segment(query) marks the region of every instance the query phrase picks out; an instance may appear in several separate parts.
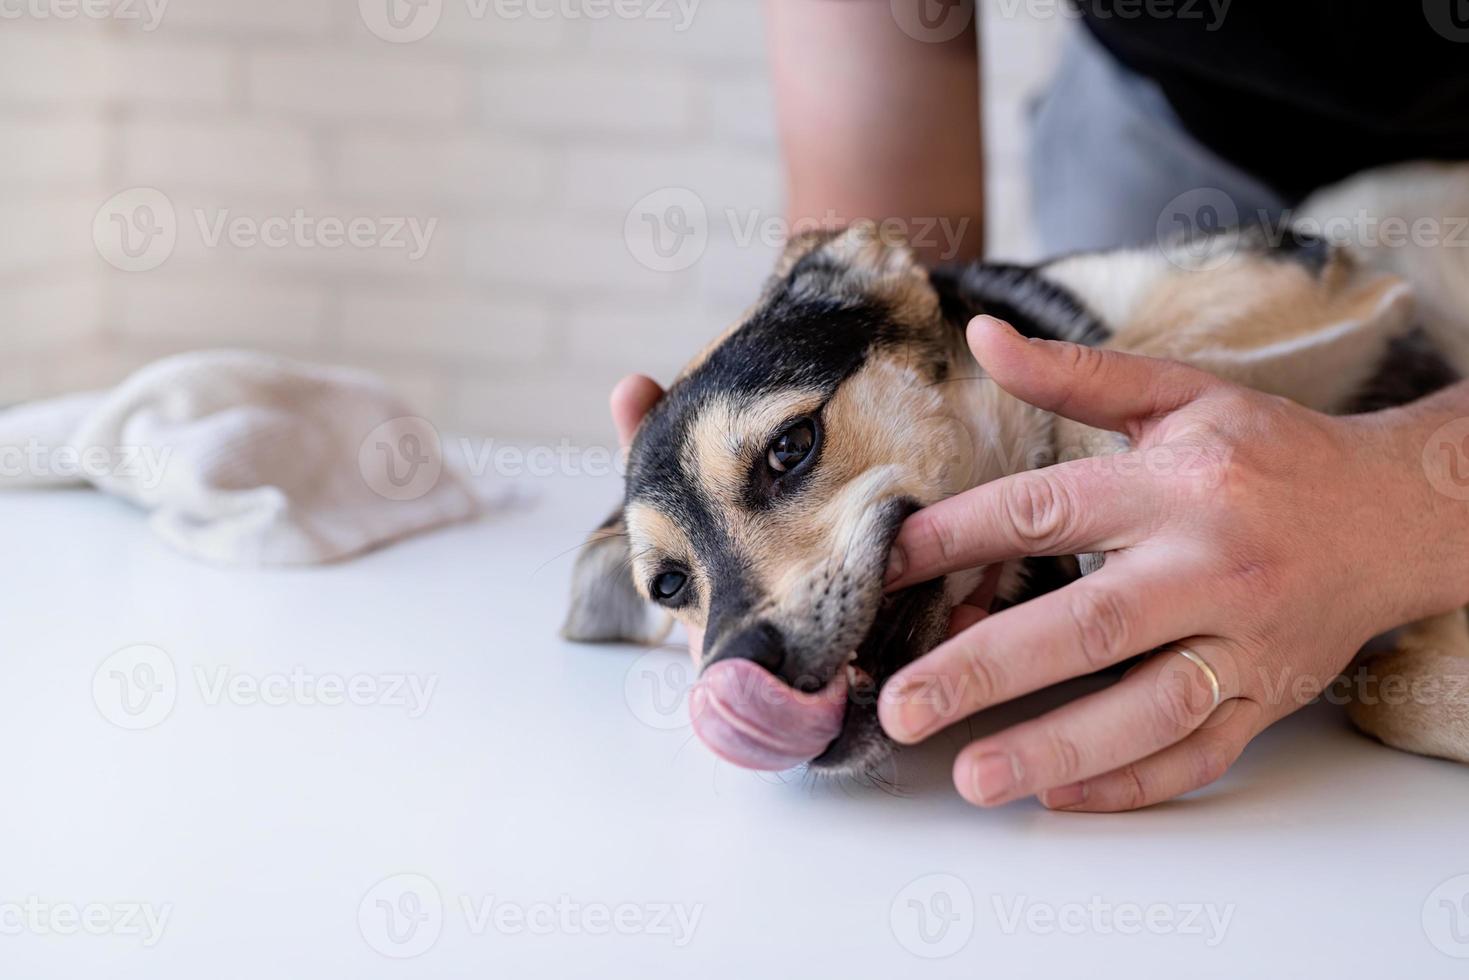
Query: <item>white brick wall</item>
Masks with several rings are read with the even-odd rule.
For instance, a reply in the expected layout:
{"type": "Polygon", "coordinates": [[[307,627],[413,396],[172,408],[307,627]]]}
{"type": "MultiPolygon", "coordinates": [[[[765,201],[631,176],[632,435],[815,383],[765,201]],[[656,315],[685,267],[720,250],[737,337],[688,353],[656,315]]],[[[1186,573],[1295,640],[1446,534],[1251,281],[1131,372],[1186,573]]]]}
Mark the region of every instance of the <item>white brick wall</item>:
{"type": "Polygon", "coordinates": [[[140,346],[189,344],[206,331],[211,343],[223,346],[260,346],[297,354],[309,354],[321,348],[330,298],[328,291],[314,286],[275,282],[266,287],[249,285],[233,279],[182,282],[137,275],[115,282],[113,300],[119,316],[115,324],[120,339],[140,346]]]}
{"type": "Polygon", "coordinates": [[[4,121],[5,139],[0,146],[0,181],[14,193],[23,187],[79,183],[90,186],[100,181],[104,170],[108,128],[102,120],[93,118],[58,119],[40,114],[33,117],[18,116],[4,121]]]}
{"type": "Polygon", "coordinates": [[[249,53],[246,64],[247,97],[252,107],[266,114],[290,118],[306,116],[334,123],[372,119],[408,123],[466,123],[471,86],[465,67],[450,63],[424,63],[420,60],[393,56],[395,52],[354,53],[346,54],[312,47],[298,49],[270,49],[249,53]]]}
{"type": "MultiPolygon", "coordinates": [[[[0,403],[111,383],[152,358],[196,346],[251,346],[378,371],[444,428],[510,438],[606,440],[605,392],[622,373],[638,369],[666,378],[748,303],[773,258],[771,244],[738,240],[746,222],[780,216],[781,186],[758,0],[688,0],[658,4],[667,20],[570,17],[580,6],[534,0],[445,0],[433,30],[416,42],[378,36],[356,0],[168,0],[160,22],[25,17],[0,21],[0,358],[0,403]],[[123,271],[104,263],[93,240],[93,216],[112,195],[137,185],[159,189],[172,207],[178,242],[164,263],[147,271],[123,271]],[[670,272],[646,267],[651,230],[623,224],[636,200],[667,187],[688,188],[708,212],[708,240],[696,261],[670,272]],[[426,255],[411,259],[403,249],[330,243],[319,223],[303,239],[287,225],[297,212],[312,222],[365,223],[375,236],[401,218],[434,228],[426,255]],[[207,240],[207,226],[225,216],[259,231],[286,222],[280,246],[207,240]]],[[[1001,16],[1000,0],[983,0],[993,247],[1007,254],[1026,251],[1021,125],[1024,96],[1045,76],[1062,21],[1001,16]]],[[[104,214],[101,234],[118,231],[104,214]]]]}
{"type": "Polygon", "coordinates": [[[470,202],[477,206],[541,203],[553,186],[551,170],[555,149],[532,142],[463,132],[439,136],[407,136],[394,133],[356,133],[344,135],[336,147],[335,187],[341,192],[364,196],[385,195],[429,202],[470,202]]]}
{"type": "Polygon", "coordinates": [[[480,94],[485,122],[500,131],[517,130],[548,134],[608,133],[623,136],[657,135],[674,136],[690,131],[695,121],[694,75],[679,68],[651,67],[640,61],[627,65],[541,64],[490,68],[481,77],[480,94]]]}
{"type": "Polygon", "coordinates": [[[131,33],[125,42],[110,45],[106,63],[109,101],[125,104],[214,107],[225,106],[233,96],[236,72],[231,45],[202,42],[175,43],[154,34],[131,33]]]}
{"type": "Polygon", "coordinates": [[[0,37],[0,88],[7,103],[16,106],[68,106],[85,108],[105,101],[111,90],[112,80],[107,70],[108,46],[99,27],[87,22],[30,26],[17,21],[5,21],[0,37]]]}
{"type": "Polygon", "coordinates": [[[320,182],[315,142],[308,130],[286,123],[244,119],[217,120],[211,118],[178,120],[139,118],[122,127],[119,136],[121,163],[120,172],[125,185],[151,185],[170,193],[183,189],[203,189],[207,192],[250,190],[272,190],[305,195],[320,182]]]}
{"type": "Polygon", "coordinates": [[[197,30],[218,37],[274,38],[281,36],[320,36],[327,33],[339,11],[333,9],[336,5],[316,0],[195,0],[173,0],[165,14],[166,29],[197,30]]]}

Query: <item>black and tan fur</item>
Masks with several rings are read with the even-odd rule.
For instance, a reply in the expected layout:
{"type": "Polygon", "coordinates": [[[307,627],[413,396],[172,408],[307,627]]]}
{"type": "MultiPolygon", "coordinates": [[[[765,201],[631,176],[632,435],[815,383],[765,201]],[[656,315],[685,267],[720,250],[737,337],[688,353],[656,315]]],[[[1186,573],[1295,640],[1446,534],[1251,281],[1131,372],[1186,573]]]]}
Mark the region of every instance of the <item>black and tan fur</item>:
{"type": "MultiPolygon", "coordinates": [[[[982,377],[964,342],[964,324],[981,311],[1004,317],[1024,333],[1176,359],[1329,413],[1359,411],[1407,402],[1456,379],[1469,360],[1469,250],[1378,254],[1368,248],[1336,248],[1298,234],[1272,246],[1259,231],[1236,231],[1164,248],[1076,255],[1029,267],[988,264],[929,271],[905,248],[861,224],[842,233],[807,235],[790,243],[755,307],[689,365],[641,425],[631,451],[624,507],[598,531],[578,562],[565,634],[574,639],[652,641],[661,629],[646,613],[652,580],[669,569],[687,574],[686,585],[664,608],[673,617],[706,631],[702,666],[726,656],[751,656],[795,688],[814,689],[851,663],[856,670],[843,733],[811,766],[819,771],[860,771],[891,748],[876,724],[875,692],[890,675],[941,640],[950,610],[979,583],[983,570],[959,573],[885,597],[881,585],[888,548],[902,520],[915,509],[993,479],[1055,460],[1123,450],[1123,437],[1064,421],[1019,402],[982,377]],[[772,472],[766,451],[786,426],[801,418],[813,419],[819,437],[800,474],[772,472]]],[[[1357,179],[1307,201],[1301,214],[1320,218],[1374,207],[1407,217],[1469,213],[1469,170],[1416,167],[1357,179]]],[[[1469,761],[1469,703],[1442,700],[1432,705],[1356,704],[1351,714],[1361,729],[1403,749],[1469,761]]],[[[1469,671],[1469,625],[1461,611],[1407,628],[1381,662],[1407,677],[1469,671]]],[[[999,578],[1002,602],[1022,597],[1023,565],[1011,562],[999,578]]],[[[1083,571],[1100,565],[1100,556],[1082,556],[1083,571]]]]}

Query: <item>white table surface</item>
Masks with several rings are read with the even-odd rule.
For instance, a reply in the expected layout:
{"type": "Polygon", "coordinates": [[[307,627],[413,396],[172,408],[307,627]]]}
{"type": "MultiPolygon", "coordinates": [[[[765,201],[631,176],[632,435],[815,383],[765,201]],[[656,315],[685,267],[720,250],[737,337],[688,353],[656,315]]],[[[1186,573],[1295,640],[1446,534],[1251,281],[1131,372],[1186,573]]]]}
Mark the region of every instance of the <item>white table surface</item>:
{"type": "Polygon", "coordinates": [[[688,674],[678,653],[567,644],[557,638],[572,549],[618,493],[611,480],[531,479],[536,502],[479,522],[433,533],[335,567],[263,573],[218,570],[183,559],[154,539],[131,507],[84,490],[0,495],[0,601],[5,677],[0,689],[0,977],[1015,977],[1466,977],[1469,958],[1468,885],[1469,831],[1469,770],[1391,751],[1354,734],[1330,704],[1307,709],[1260,738],[1223,782],[1185,801],[1130,815],[1051,814],[1029,801],[986,813],[963,804],[946,779],[958,731],[894,761],[894,791],[755,774],[716,761],[666,705],[688,674]],[[141,715],[122,714],[116,675],[139,677],[114,651],[155,645],[176,673],[141,715]],[[215,685],[290,678],[293,670],[314,685],[358,677],[360,704],[319,704],[289,689],[277,705],[215,685]],[[437,685],[418,717],[388,687],[408,675],[437,685]],[[418,898],[417,931],[386,932],[386,908],[411,911],[418,898]],[[69,922],[67,909],[94,917],[95,936],[69,922]],[[168,915],[160,930],[139,925],[146,910],[168,915]]]}

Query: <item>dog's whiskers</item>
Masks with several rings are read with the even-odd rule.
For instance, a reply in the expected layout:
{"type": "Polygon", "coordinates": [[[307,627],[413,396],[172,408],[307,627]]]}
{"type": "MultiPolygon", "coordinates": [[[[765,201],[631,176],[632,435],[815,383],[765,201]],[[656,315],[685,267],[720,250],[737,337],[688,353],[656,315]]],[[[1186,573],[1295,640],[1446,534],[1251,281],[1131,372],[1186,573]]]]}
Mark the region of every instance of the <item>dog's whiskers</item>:
{"type": "Polygon", "coordinates": [[[925,383],[919,386],[926,389],[957,382],[970,381],[989,382],[994,383],[993,377],[983,373],[978,375],[953,377],[945,378],[930,382],[925,383]]]}
{"type": "Polygon", "coordinates": [[[536,567],[531,574],[533,577],[552,563],[562,558],[590,547],[606,538],[627,536],[625,532],[605,532],[591,537],[576,545],[558,552],[536,567]]]}

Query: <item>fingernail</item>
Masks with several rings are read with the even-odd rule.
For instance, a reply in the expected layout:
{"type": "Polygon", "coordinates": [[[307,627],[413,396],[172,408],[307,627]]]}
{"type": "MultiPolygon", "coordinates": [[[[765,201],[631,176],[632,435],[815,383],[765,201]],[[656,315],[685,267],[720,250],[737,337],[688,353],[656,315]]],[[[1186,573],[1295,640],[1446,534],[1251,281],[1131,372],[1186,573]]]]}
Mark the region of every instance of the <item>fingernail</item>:
{"type": "Polygon", "coordinates": [[[906,569],[907,564],[906,557],[901,546],[894,546],[891,550],[889,555],[884,578],[884,585],[888,585],[899,579],[906,569]]]}
{"type": "Polygon", "coordinates": [[[939,722],[928,695],[929,682],[922,678],[905,679],[900,676],[895,678],[884,687],[880,697],[889,704],[889,709],[883,713],[885,721],[884,726],[890,736],[900,742],[910,743],[922,740],[937,726],[939,722]]]}
{"type": "Polygon", "coordinates": [[[1016,332],[1011,324],[999,318],[986,314],[982,314],[975,317],[973,322],[977,322],[982,321],[1006,332],[1011,333],[1016,332]]]}
{"type": "Polygon", "coordinates": [[[1072,807],[1085,801],[1087,797],[1087,787],[1083,781],[1047,790],[1041,794],[1041,801],[1044,806],[1053,809],[1072,807]]]}
{"type": "Polygon", "coordinates": [[[972,767],[972,785],[976,798],[982,803],[996,802],[1009,793],[1019,782],[1021,774],[1020,764],[1014,756],[1005,754],[989,754],[980,757],[972,767]]]}

